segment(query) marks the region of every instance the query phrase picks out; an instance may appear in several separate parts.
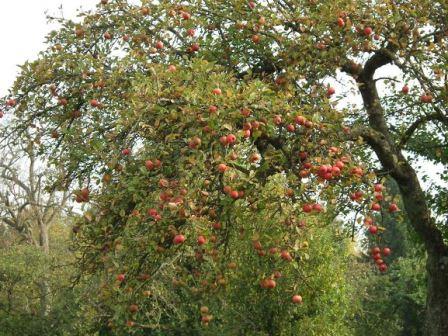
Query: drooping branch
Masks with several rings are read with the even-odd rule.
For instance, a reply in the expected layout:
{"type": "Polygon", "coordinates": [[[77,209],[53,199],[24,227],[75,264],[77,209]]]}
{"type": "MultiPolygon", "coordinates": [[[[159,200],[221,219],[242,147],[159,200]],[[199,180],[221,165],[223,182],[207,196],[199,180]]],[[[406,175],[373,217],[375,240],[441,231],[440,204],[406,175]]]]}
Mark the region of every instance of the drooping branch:
{"type": "Polygon", "coordinates": [[[436,112],[424,116],[420,118],[413,122],[403,134],[399,142],[398,147],[399,148],[403,148],[418,128],[423,125],[430,121],[444,121],[444,118],[437,112],[436,112]]]}

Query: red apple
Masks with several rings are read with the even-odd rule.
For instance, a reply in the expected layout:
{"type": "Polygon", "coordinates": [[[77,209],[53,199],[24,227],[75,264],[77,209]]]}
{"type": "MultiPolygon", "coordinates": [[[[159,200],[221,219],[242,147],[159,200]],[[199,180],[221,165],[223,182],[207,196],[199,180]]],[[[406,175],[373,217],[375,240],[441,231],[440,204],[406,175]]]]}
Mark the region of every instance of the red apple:
{"type": "Polygon", "coordinates": [[[288,251],[284,250],[282,250],[280,255],[283,260],[288,261],[292,261],[292,257],[288,251]]]}
{"type": "Polygon", "coordinates": [[[371,225],[369,228],[369,232],[372,234],[377,234],[378,230],[378,227],[374,225],[371,225]]]}
{"type": "Polygon", "coordinates": [[[267,287],[265,288],[272,289],[276,287],[276,282],[272,279],[266,279],[265,285],[267,287]]]}
{"type": "Polygon", "coordinates": [[[373,203],[371,206],[371,210],[376,211],[380,211],[381,209],[381,207],[379,203],[373,203]]]}
{"type": "Polygon", "coordinates": [[[383,249],[383,254],[384,256],[388,256],[391,255],[392,252],[390,248],[386,247],[384,248],[383,249]]]}
{"type": "Polygon", "coordinates": [[[197,239],[198,246],[199,244],[200,246],[206,243],[206,238],[202,235],[200,235],[197,239]]]}
{"type": "Polygon", "coordinates": [[[371,35],[373,31],[371,27],[365,27],[363,33],[364,31],[364,35],[366,36],[370,36],[371,35]]]}
{"type": "Polygon", "coordinates": [[[392,203],[389,206],[389,212],[394,213],[392,212],[397,212],[399,209],[397,205],[398,204],[392,203]]]}
{"type": "Polygon", "coordinates": [[[7,106],[10,107],[14,107],[16,104],[16,99],[10,98],[12,99],[8,99],[6,103],[7,106]]]}
{"type": "Polygon", "coordinates": [[[216,95],[220,95],[222,94],[222,90],[220,88],[216,88],[212,90],[212,93],[216,95]]]}
{"type": "Polygon", "coordinates": [[[310,204],[304,204],[302,207],[303,212],[308,213],[309,213],[313,210],[313,206],[310,204]]]}
{"type": "Polygon", "coordinates": [[[345,24],[344,19],[340,17],[337,19],[337,24],[339,27],[343,27],[345,24]]]}
{"type": "Polygon", "coordinates": [[[302,304],[303,302],[303,300],[301,296],[299,295],[293,295],[291,300],[292,300],[293,303],[298,304],[302,304]]]}
{"type": "Polygon", "coordinates": [[[236,136],[234,134],[231,134],[227,135],[226,139],[228,144],[230,144],[230,145],[235,143],[236,141],[236,136]]]}
{"type": "Polygon", "coordinates": [[[229,195],[232,199],[236,199],[235,200],[239,198],[239,194],[238,191],[234,190],[232,190],[229,194],[229,195]]]}
{"type": "Polygon", "coordinates": [[[182,12],[182,14],[181,14],[183,19],[185,20],[189,20],[191,18],[191,14],[187,12],[182,12]]]}
{"type": "Polygon", "coordinates": [[[150,171],[154,169],[154,164],[151,160],[147,160],[146,159],[145,164],[146,169],[150,171]]]}
{"type": "Polygon", "coordinates": [[[408,85],[404,85],[401,90],[401,91],[403,94],[407,94],[409,93],[409,89],[408,85]]]}
{"type": "Polygon", "coordinates": [[[99,101],[97,99],[94,99],[90,100],[90,105],[93,107],[99,107],[100,105],[99,101]]]}
{"type": "Polygon", "coordinates": [[[118,280],[116,281],[123,282],[125,279],[125,274],[118,274],[116,278],[118,280]]]}
{"type": "Polygon", "coordinates": [[[185,239],[186,239],[184,235],[180,234],[176,235],[173,239],[173,243],[177,245],[179,245],[183,243],[184,243],[185,239]]]}
{"type": "Polygon", "coordinates": [[[228,166],[222,163],[218,165],[218,168],[217,168],[220,173],[224,173],[228,168],[228,166]]]}
{"type": "Polygon", "coordinates": [[[162,41],[157,41],[155,45],[155,48],[160,50],[164,48],[164,45],[162,41]]]}
{"type": "Polygon", "coordinates": [[[134,304],[131,304],[129,307],[129,312],[132,313],[136,313],[139,309],[138,305],[134,304]]]}

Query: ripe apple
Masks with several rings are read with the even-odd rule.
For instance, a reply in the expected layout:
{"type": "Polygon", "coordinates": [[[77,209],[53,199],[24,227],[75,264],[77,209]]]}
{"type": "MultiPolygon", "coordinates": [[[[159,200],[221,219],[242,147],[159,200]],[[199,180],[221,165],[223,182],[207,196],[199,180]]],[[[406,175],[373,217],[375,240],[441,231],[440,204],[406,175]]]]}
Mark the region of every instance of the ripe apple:
{"type": "Polygon", "coordinates": [[[159,50],[163,49],[164,47],[164,45],[162,41],[157,41],[155,45],[155,48],[159,50]]]}
{"type": "Polygon", "coordinates": [[[191,18],[191,14],[187,12],[183,11],[181,15],[184,21],[185,20],[189,20],[191,18]]]}
{"type": "Polygon", "coordinates": [[[232,190],[229,195],[232,199],[236,199],[235,200],[239,198],[239,194],[238,191],[234,190],[232,190]]]}
{"type": "Polygon", "coordinates": [[[190,48],[192,52],[196,52],[199,51],[200,47],[198,43],[193,43],[190,48]]]}
{"type": "Polygon", "coordinates": [[[304,204],[302,207],[303,212],[308,213],[309,213],[313,210],[313,206],[310,204],[304,204]]]}
{"type": "Polygon", "coordinates": [[[282,119],[280,115],[275,115],[273,118],[273,120],[274,124],[279,125],[282,123],[282,119]]]}
{"type": "Polygon", "coordinates": [[[175,72],[177,69],[175,65],[172,64],[168,66],[168,71],[171,72],[175,72]]]}
{"type": "Polygon", "coordinates": [[[389,206],[389,212],[394,213],[392,212],[397,212],[399,209],[397,205],[398,204],[392,203],[389,206]]]}
{"type": "Polygon", "coordinates": [[[199,244],[200,246],[206,243],[206,238],[202,235],[200,235],[197,239],[198,246],[199,244]]]}
{"type": "Polygon", "coordinates": [[[235,143],[236,141],[236,136],[234,134],[230,134],[226,136],[227,144],[231,144],[230,145],[235,143]]]}
{"type": "Polygon", "coordinates": [[[131,304],[129,307],[130,314],[131,313],[136,313],[139,309],[138,305],[134,304],[131,304]]]}
{"type": "Polygon", "coordinates": [[[384,262],[383,264],[379,265],[379,267],[378,267],[380,272],[386,272],[387,270],[387,266],[384,262]]]}
{"type": "Polygon", "coordinates": [[[118,274],[116,278],[118,280],[116,281],[123,282],[125,279],[125,274],[118,274]]]}
{"type": "Polygon", "coordinates": [[[220,173],[224,173],[228,168],[228,166],[222,163],[220,164],[219,164],[217,168],[220,173]]]}
{"type": "Polygon", "coordinates": [[[216,95],[220,95],[222,94],[222,90],[220,88],[216,88],[212,90],[212,93],[216,95]]]}
{"type": "Polygon", "coordinates": [[[306,123],[306,119],[302,116],[298,115],[300,116],[296,116],[295,121],[296,123],[300,125],[304,125],[306,123]]]}
{"type": "Polygon", "coordinates": [[[283,260],[288,261],[292,261],[292,257],[288,251],[284,250],[283,249],[280,255],[283,260]]]}
{"type": "Polygon", "coordinates": [[[370,36],[372,34],[373,30],[371,27],[367,26],[368,27],[365,27],[363,31],[365,36],[370,36]]]}
{"type": "Polygon", "coordinates": [[[10,98],[12,99],[8,99],[6,103],[8,107],[14,107],[16,104],[16,99],[10,98]]]}
{"type": "Polygon", "coordinates": [[[303,302],[302,297],[299,295],[293,295],[291,300],[292,300],[293,303],[298,304],[302,304],[303,302]]]}
{"type": "Polygon", "coordinates": [[[246,117],[246,118],[250,116],[251,112],[251,110],[247,108],[242,108],[240,111],[242,115],[242,116],[246,117]]]}
{"type": "Polygon", "coordinates": [[[373,259],[376,260],[382,259],[381,258],[381,254],[380,253],[376,253],[373,255],[373,259]]]}
{"type": "Polygon", "coordinates": [[[150,171],[154,169],[154,164],[151,160],[147,160],[146,159],[145,164],[146,169],[150,171]]]}
{"type": "Polygon", "coordinates": [[[383,189],[383,185],[379,183],[377,184],[375,184],[374,187],[374,191],[377,192],[381,192],[383,189]]]}
{"type": "Polygon", "coordinates": [[[184,243],[185,239],[186,239],[184,235],[180,234],[176,235],[175,236],[173,239],[173,243],[176,245],[179,245],[183,243],[184,243]]]}
{"type": "Polygon", "coordinates": [[[147,7],[142,7],[140,10],[141,14],[145,16],[149,15],[150,13],[150,9],[147,7]]]}
{"type": "Polygon", "coordinates": [[[228,145],[228,143],[227,136],[221,136],[219,139],[220,143],[224,146],[228,145]]]}
{"type": "Polygon", "coordinates": [[[379,251],[381,251],[379,247],[376,247],[372,248],[372,254],[377,254],[381,252],[379,251]]]}
{"type": "Polygon", "coordinates": [[[340,17],[339,17],[337,21],[337,25],[340,27],[343,27],[345,24],[344,19],[340,17]]]}
{"type": "Polygon", "coordinates": [[[122,153],[122,155],[126,156],[130,155],[131,151],[131,150],[130,148],[127,148],[123,149],[121,153],[122,153]]]}
{"type": "Polygon", "coordinates": [[[104,35],[103,35],[106,40],[110,40],[112,37],[111,33],[107,32],[105,32],[104,35]]]}
{"type": "Polygon", "coordinates": [[[276,282],[272,279],[267,279],[265,283],[266,288],[271,289],[275,288],[276,286],[276,282]]]}
{"type": "Polygon", "coordinates": [[[254,1],[250,1],[248,4],[248,5],[250,9],[254,9],[256,6],[255,2],[254,1]]]}
{"type": "Polygon", "coordinates": [[[335,95],[335,89],[332,87],[328,87],[327,92],[327,97],[331,97],[334,93],[335,95]]]}
{"type": "Polygon", "coordinates": [[[288,124],[286,127],[286,128],[288,132],[294,132],[295,130],[295,128],[293,124],[288,124]]]}
{"type": "Polygon", "coordinates": [[[376,259],[375,262],[377,265],[380,265],[384,263],[384,261],[380,258],[378,259],[376,259]]]}
{"type": "Polygon", "coordinates": [[[209,112],[212,113],[216,113],[218,111],[218,107],[214,105],[210,105],[212,106],[209,106],[209,112]]]}
{"type": "Polygon", "coordinates": [[[390,248],[386,247],[384,248],[383,249],[383,254],[384,256],[388,256],[391,255],[392,252],[390,248]]]}
{"type": "Polygon", "coordinates": [[[257,44],[259,43],[261,39],[259,35],[255,34],[256,35],[253,35],[251,39],[252,39],[252,43],[253,41],[256,45],[257,44]]]}
{"type": "Polygon", "coordinates": [[[421,94],[420,100],[421,102],[426,103],[431,103],[433,98],[432,95],[427,94],[423,94],[422,96],[421,94]]]}
{"type": "Polygon", "coordinates": [[[373,203],[371,206],[371,210],[376,211],[380,211],[381,209],[381,207],[379,203],[373,203]]]}
{"type": "Polygon", "coordinates": [[[100,104],[98,100],[97,99],[94,99],[90,100],[90,104],[92,107],[96,107],[95,108],[100,106],[100,104]]]}
{"type": "Polygon", "coordinates": [[[378,230],[378,227],[374,225],[371,225],[369,228],[369,232],[372,234],[377,234],[378,230]]]}
{"type": "Polygon", "coordinates": [[[407,94],[409,93],[409,89],[408,85],[404,85],[401,90],[401,91],[403,94],[407,94]]]}

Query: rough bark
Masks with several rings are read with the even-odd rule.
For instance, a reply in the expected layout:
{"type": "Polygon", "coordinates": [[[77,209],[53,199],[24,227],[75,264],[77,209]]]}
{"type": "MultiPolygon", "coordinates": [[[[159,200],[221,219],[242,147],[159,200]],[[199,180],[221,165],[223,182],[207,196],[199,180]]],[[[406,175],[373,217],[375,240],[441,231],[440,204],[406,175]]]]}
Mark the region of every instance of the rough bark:
{"type": "Polygon", "coordinates": [[[376,53],[368,60],[363,68],[357,67],[351,64],[342,69],[351,74],[357,80],[359,87],[368,116],[368,125],[355,131],[355,135],[361,135],[374,151],[378,157],[383,167],[398,184],[406,212],[413,228],[423,241],[428,255],[427,266],[427,274],[428,278],[427,287],[426,322],[425,336],[448,336],[448,248],[444,242],[442,234],[435,224],[426,201],[425,194],[420,185],[416,172],[400,151],[402,143],[395,143],[391,135],[387,124],[373,77],[378,68],[393,61],[391,54],[395,51],[392,47],[376,53]]]}

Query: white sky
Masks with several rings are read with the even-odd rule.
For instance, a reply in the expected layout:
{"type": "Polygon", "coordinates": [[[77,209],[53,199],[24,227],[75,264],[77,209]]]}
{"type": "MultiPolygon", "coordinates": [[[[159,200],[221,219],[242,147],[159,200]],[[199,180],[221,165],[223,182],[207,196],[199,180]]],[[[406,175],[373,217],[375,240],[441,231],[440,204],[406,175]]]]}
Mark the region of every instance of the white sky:
{"type": "Polygon", "coordinates": [[[26,60],[35,58],[38,52],[44,48],[44,40],[47,33],[55,27],[48,24],[45,13],[47,11],[53,15],[61,15],[60,7],[62,4],[64,17],[71,18],[76,16],[76,10],[81,7],[85,9],[93,9],[99,0],[0,0],[0,13],[2,13],[0,21],[0,40],[2,44],[0,59],[0,96],[6,95],[8,89],[12,84],[18,72],[17,65],[23,64],[26,60]]]}

